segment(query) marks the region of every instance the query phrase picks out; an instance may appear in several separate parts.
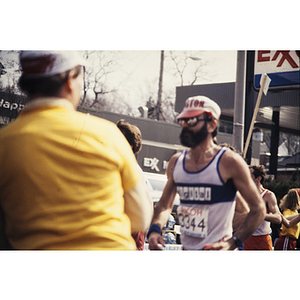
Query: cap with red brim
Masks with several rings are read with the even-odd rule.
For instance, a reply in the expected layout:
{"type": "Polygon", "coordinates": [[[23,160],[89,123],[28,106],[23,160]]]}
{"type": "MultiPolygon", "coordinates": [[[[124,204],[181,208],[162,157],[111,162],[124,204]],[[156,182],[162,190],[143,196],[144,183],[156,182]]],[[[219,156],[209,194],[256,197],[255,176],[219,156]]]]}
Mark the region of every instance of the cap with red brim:
{"type": "Polygon", "coordinates": [[[209,98],[205,96],[194,96],[188,98],[185,103],[185,106],[182,112],[176,117],[177,119],[188,118],[192,118],[200,115],[204,113],[206,113],[210,115],[214,118],[218,120],[220,118],[221,110],[218,104],[209,98]]]}

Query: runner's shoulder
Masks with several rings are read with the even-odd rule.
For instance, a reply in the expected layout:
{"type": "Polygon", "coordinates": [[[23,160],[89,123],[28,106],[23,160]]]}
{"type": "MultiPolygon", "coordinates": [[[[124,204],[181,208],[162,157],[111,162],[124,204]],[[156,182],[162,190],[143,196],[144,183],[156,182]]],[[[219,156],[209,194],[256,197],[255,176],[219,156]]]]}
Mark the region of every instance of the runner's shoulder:
{"type": "Polygon", "coordinates": [[[183,152],[178,152],[174,154],[173,154],[171,158],[170,157],[170,162],[173,161],[171,162],[175,162],[182,153],[183,152]]]}
{"type": "Polygon", "coordinates": [[[167,173],[172,172],[173,172],[177,159],[178,159],[182,152],[178,152],[173,155],[172,156],[169,161],[167,169],[167,173]]]}
{"type": "Polygon", "coordinates": [[[228,171],[226,172],[233,173],[231,174],[238,172],[238,174],[241,170],[242,169],[246,171],[247,169],[248,171],[248,167],[246,163],[239,153],[237,153],[229,149],[226,150],[220,161],[220,165],[222,169],[226,169],[228,171]]]}
{"type": "Polygon", "coordinates": [[[223,162],[227,164],[237,164],[241,162],[241,161],[245,162],[244,161],[240,155],[240,154],[237,153],[227,148],[225,152],[224,153],[223,158],[223,162]]]}

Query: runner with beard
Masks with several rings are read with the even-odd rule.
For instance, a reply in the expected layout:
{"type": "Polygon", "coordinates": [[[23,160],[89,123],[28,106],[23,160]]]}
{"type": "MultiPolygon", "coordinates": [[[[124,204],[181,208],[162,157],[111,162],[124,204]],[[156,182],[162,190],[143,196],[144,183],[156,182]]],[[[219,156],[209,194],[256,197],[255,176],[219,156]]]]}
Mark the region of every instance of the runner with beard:
{"type": "Polygon", "coordinates": [[[155,208],[152,224],[148,232],[149,250],[161,250],[165,245],[161,234],[161,230],[166,222],[172,209],[176,193],[180,194],[180,203],[177,213],[181,228],[181,240],[184,250],[233,250],[241,245],[256,229],[265,217],[264,204],[251,178],[248,166],[241,156],[225,147],[218,146],[213,141],[217,134],[217,123],[221,113],[220,107],[212,100],[204,96],[195,96],[187,99],[183,111],[176,117],[182,128],[180,136],[181,143],[188,148],[181,153],[174,154],[170,159],[167,170],[168,180],[161,197],[155,208]],[[241,225],[232,237],[232,223],[235,206],[235,199],[237,189],[249,205],[249,213],[241,225]]]}

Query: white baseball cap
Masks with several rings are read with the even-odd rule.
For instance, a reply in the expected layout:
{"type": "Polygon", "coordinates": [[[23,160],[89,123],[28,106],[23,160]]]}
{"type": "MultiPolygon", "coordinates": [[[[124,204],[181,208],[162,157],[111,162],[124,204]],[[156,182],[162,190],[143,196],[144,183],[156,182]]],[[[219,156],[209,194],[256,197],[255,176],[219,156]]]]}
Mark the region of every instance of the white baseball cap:
{"type": "Polygon", "coordinates": [[[218,104],[209,98],[205,96],[194,96],[188,98],[185,103],[185,106],[183,110],[175,119],[192,118],[201,115],[201,114],[206,113],[210,115],[214,118],[218,120],[219,119],[221,114],[221,110],[218,104]]]}
{"type": "Polygon", "coordinates": [[[58,74],[70,70],[78,65],[85,66],[87,62],[81,57],[77,51],[21,51],[19,58],[20,62],[21,70],[23,75],[31,77],[46,77],[58,74]]]}

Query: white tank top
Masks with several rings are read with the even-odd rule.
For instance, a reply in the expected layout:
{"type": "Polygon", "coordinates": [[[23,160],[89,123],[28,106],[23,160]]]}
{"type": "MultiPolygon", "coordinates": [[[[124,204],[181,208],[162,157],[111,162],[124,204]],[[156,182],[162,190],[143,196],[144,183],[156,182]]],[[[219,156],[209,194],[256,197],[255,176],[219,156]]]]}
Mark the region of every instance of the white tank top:
{"type": "Polygon", "coordinates": [[[202,250],[205,244],[217,242],[227,235],[230,237],[232,236],[232,223],[235,207],[235,203],[236,189],[231,179],[225,183],[220,176],[219,167],[220,160],[227,148],[221,148],[217,154],[213,158],[206,167],[196,172],[190,172],[185,169],[184,165],[187,149],[180,155],[176,161],[173,173],[174,182],[176,183],[178,193],[180,197],[180,204],[178,210],[178,217],[181,227],[181,241],[184,249],[191,250],[202,250]]]}
{"type": "MultiPolygon", "coordinates": [[[[270,225],[270,222],[264,220],[259,226],[253,234],[251,235],[256,236],[257,236],[269,234],[272,232],[270,225]]],[[[263,198],[268,191],[266,188],[264,191],[260,193],[261,197],[263,198]]]]}

